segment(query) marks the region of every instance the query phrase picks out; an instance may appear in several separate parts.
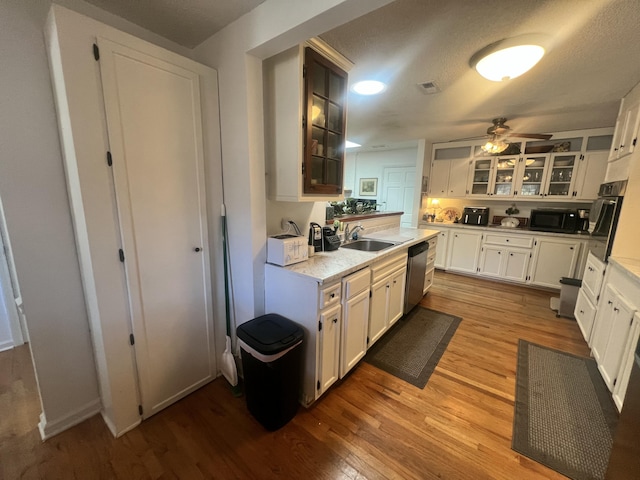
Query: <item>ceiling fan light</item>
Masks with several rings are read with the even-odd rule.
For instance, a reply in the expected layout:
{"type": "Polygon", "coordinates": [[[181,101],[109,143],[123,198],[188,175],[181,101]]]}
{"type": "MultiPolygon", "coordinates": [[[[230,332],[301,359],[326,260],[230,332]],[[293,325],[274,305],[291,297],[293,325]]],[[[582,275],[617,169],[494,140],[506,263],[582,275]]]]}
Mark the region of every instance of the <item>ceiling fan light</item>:
{"type": "Polygon", "coordinates": [[[485,144],[480,147],[485,153],[494,155],[501,153],[507,149],[510,144],[501,140],[490,140],[485,144]]]}

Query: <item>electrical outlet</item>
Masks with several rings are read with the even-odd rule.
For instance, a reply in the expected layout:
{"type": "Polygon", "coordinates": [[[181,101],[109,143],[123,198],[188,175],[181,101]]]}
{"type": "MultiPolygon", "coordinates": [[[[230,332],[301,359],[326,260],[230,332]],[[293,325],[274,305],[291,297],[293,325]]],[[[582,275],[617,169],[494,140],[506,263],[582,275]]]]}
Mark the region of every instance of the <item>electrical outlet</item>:
{"type": "Polygon", "coordinates": [[[288,218],[282,218],[281,223],[281,227],[283,230],[287,230],[291,227],[289,223],[290,219],[288,218]]]}

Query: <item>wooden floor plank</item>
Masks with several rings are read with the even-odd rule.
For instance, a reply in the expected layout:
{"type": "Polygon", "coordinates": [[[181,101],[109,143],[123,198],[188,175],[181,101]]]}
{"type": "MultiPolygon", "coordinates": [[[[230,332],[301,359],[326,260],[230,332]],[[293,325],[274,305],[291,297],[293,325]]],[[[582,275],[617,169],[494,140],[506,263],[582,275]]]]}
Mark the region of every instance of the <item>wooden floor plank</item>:
{"type": "Polygon", "coordinates": [[[388,479],[561,479],[565,477],[511,450],[518,340],[522,339],[580,355],[590,355],[575,321],[556,317],[549,307],[550,292],[436,271],[433,287],[421,305],[463,318],[424,390],[417,388],[364,362],[308,409],[301,408],[296,418],[277,432],[266,432],[247,410],[244,398],[235,398],[222,377],[147,420],[140,427],[114,440],[99,415],[45,442],[40,442],[37,426],[40,405],[27,345],[0,354],[0,479],[173,479],[388,479]]]}

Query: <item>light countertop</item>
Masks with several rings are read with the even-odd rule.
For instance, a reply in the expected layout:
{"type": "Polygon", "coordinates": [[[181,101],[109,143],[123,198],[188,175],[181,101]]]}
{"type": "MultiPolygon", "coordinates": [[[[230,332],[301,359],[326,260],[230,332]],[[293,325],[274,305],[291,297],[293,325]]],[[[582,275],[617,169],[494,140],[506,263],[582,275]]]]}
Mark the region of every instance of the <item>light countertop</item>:
{"type": "Polygon", "coordinates": [[[351,273],[361,269],[380,259],[399,252],[421,241],[429,239],[437,235],[439,231],[435,229],[413,228],[394,228],[360,236],[361,240],[367,238],[381,240],[387,240],[398,244],[386,249],[376,252],[368,252],[342,248],[329,252],[317,252],[306,261],[284,267],[267,264],[266,268],[283,268],[297,275],[316,280],[319,284],[329,283],[351,273]]]}
{"type": "Polygon", "coordinates": [[[483,226],[471,225],[467,225],[459,223],[431,222],[426,223],[420,223],[418,228],[423,228],[441,230],[449,229],[453,228],[458,229],[467,229],[488,232],[511,234],[545,236],[569,238],[580,240],[588,240],[592,237],[587,233],[564,233],[548,232],[533,230],[526,228],[521,228],[507,227],[500,225],[489,225],[483,226]]]}
{"type": "Polygon", "coordinates": [[[609,262],[616,264],[628,273],[635,281],[640,282],[640,260],[627,258],[610,256],[608,259],[609,262]]]}

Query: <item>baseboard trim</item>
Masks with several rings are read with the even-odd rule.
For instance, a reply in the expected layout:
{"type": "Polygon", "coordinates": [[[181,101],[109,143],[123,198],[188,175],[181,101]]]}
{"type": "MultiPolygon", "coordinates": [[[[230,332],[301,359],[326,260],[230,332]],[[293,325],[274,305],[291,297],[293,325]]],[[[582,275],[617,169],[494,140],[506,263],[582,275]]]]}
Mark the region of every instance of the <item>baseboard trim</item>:
{"type": "Polygon", "coordinates": [[[2,351],[9,350],[15,346],[13,341],[11,340],[9,341],[0,342],[0,352],[2,351]]]}
{"type": "Polygon", "coordinates": [[[44,441],[72,427],[101,412],[101,403],[99,397],[72,412],[56,420],[52,421],[47,420],[45,414],[41,412],[39,425],[38,426],[42,440],[44,441]]]}
{"type": "Polygon", "coordinates": [[[104,422],[114,438],[117,438],[132,430],[138,426],[142,423],[142,419],[141,419],[127,427],[119,431],[117,429],[115,425],[111,419],[107,416],[104,410],[102,410],[101,413],[104,422]]]}

